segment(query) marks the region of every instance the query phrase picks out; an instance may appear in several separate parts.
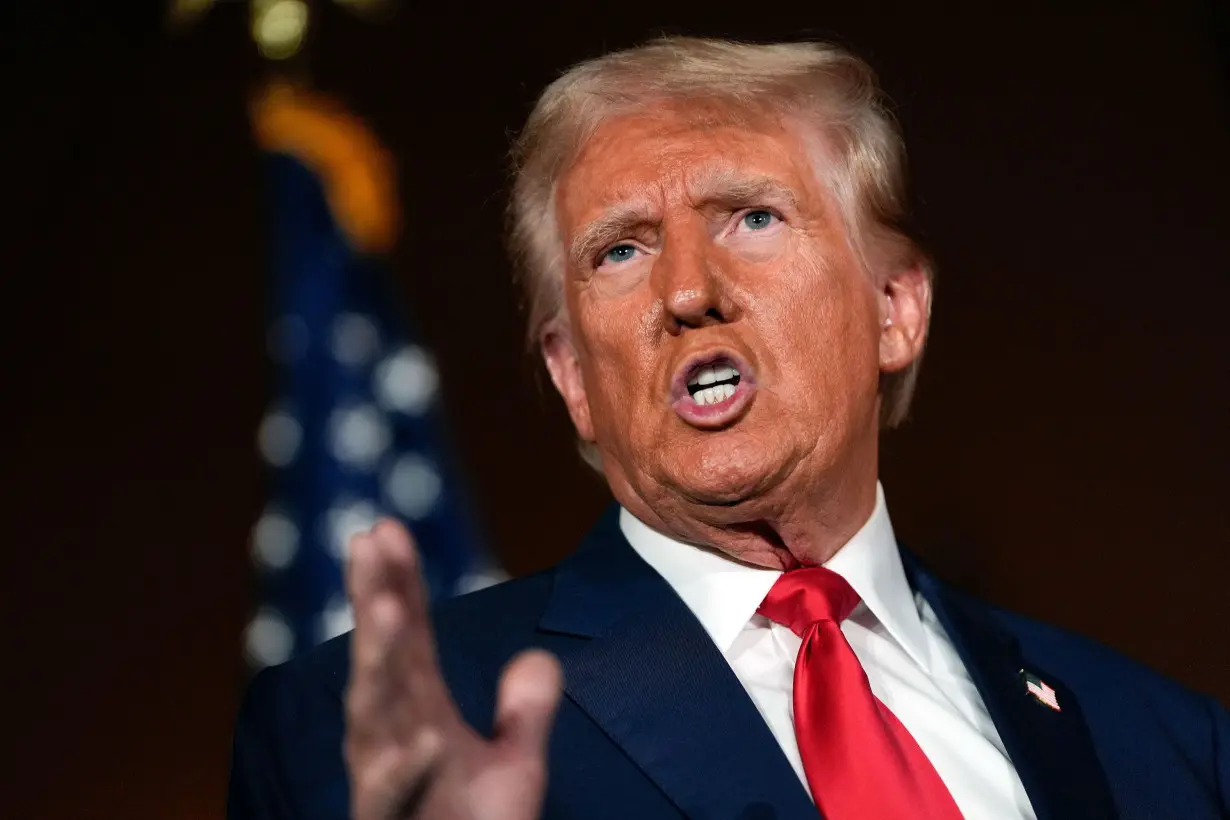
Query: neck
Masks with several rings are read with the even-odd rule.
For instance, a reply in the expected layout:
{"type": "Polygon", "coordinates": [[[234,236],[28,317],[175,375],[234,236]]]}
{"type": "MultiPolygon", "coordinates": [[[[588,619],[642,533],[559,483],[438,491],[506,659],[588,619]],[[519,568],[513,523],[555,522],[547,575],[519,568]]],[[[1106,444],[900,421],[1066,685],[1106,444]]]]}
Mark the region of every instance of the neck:
{"type": "Polygon", "coordinates": [[[652,503],[625,485],[615,496],[631,513],[648,526],[675,539],[723,553],[730,558],[750,565],[785,570],[825,563],[837,553],[871,517],[877,498],[877,479],[874,457],[863,470],[842,470],[840,476],[803,482],[788,482],[771,494],[730,506],[699,505],[676,498],[655,498],[652,503]]]}

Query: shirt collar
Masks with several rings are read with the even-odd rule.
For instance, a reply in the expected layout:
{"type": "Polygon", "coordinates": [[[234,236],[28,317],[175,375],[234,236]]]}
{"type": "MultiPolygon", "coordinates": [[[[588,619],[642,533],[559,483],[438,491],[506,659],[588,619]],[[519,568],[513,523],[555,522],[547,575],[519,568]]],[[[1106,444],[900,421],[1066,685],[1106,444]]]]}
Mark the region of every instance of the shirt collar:
{"type": "MultiPolygon", "coordinates": [[[[653,530],[626,510],[620,509],[620,528],[635,551],[668,582],[701,623],[721,652],[726,653],[742,629],[753,616],[781,572],[742,564],[714,551],[681,542],[653,530]]],[[[876,505],[867,522],[824,566],[842,576],[861,597],[866,607],[898,644],[924,669],[928,668],[924,628],[904,571],[881,485],[877,483],[876,505]]]]}

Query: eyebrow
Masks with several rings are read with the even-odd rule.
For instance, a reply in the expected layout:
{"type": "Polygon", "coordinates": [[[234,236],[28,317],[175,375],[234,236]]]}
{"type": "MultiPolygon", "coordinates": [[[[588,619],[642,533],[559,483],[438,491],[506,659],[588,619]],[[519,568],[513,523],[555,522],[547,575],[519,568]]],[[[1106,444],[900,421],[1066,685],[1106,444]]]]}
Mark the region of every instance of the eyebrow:
{"type": "Polygon", "coordinates": [[[590,257],[609,244],[625,237],[639,227],[650,224],[655,221],[650,209],[642,205],[618,205],[583,227],[571,243],[569,255],[572,263],[578,267],[585,267],[590,261],[590,257]]]}
{"type": "MultiPolygon", "coordinates": [[[[695,199],[700,206],[748,207],[760,204],[781,206],[788,209],[797,209],[797,197],[792,189],[773,177],[737,177],[719,173],[699,185],[695,199]]],[[[584,267],[591,261],[590,257],[607,245],[626,237],[637,229],[657,222],[652,209],[644,204],[621,204],[613,207],[581,229],[570,244],[569,260],[578,267],[584,267]]]]}
{"type": "Polygon", "coordinates": [[[708,181],[704,186],[705,193],[697,198],[702,204],[718,204],[745,207],[760,204],[776,204],[792,209],[797,209],[797,197],[792,189],[777,179],[769,176],[750,177],[734,177],[721,174],[708,181]]]}

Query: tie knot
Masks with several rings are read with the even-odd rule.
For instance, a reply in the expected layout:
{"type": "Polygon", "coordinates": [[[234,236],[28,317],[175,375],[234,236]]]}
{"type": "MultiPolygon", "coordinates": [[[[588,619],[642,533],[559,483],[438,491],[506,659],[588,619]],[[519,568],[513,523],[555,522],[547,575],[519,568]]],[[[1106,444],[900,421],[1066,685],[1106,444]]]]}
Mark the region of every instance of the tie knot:
{"type": "Polygon", "coordinates": [[[801,637],[811,625],[823,621],[830,621],[838,625],[848,617],[860,600],[859,596],[843,577],[823,567],[806,567],[785,572],[775,583],[758,609],[761,614],[773,621],[786,626],[801,637]]]}

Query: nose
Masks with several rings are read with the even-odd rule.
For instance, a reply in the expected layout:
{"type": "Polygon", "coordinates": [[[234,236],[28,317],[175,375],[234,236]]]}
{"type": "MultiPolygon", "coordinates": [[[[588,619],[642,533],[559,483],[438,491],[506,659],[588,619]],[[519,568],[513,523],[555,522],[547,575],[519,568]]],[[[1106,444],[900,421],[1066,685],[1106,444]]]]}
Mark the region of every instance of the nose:
{"type": "Polygon", "coordinates": [[[729,290],[725,278],[709,245],[711,241],[707,234],[702,237],[668,236],[653,272],[661,304],[664,329],[672,335],[680,335],[686,330],[727,323],[735,319],[735,309],[729,298],[729,290]]]}

